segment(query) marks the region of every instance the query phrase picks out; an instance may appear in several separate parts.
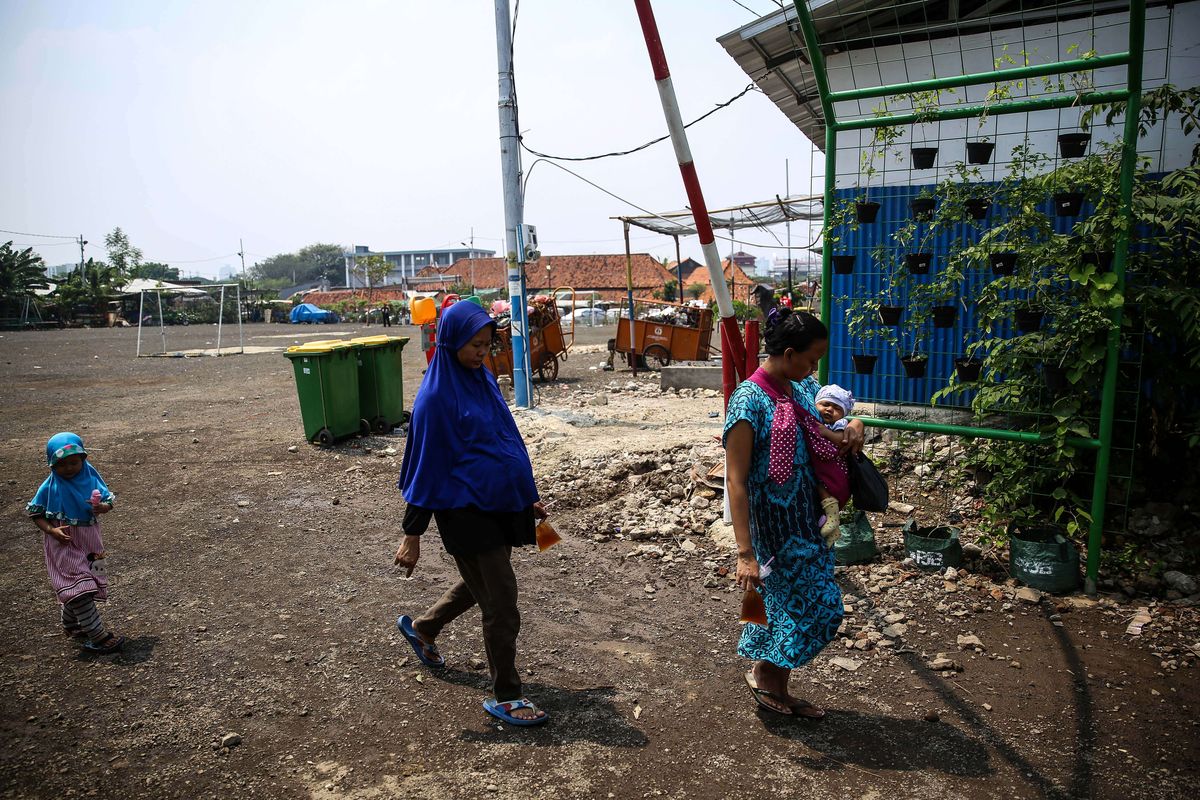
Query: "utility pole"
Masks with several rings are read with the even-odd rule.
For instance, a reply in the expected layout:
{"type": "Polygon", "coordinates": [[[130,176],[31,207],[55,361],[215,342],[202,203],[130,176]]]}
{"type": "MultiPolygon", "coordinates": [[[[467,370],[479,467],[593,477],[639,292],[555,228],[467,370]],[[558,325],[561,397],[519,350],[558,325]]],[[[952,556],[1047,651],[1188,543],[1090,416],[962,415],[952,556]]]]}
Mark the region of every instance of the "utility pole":
{"type": "Polygon", "coordinates": [[[474,264],[473,262],[474,244],[473,227],[472,225],[469,245],[465,242],[460,242],[461,245],[469,248],[468,258],[471,283],[471,290],[472,294],[477,294],[476,288],[474,264]]]}
{"type": "Polygon", "coordinates": [[[85,271],[85,261],[84,248],[88,242],[84,239],[82,234],[79,234],[78,240],[80,251],[80,274],[81,280],[86,278],[85,271]]]}
{"type": "MultiPolygon", "coordinates": [[[[790,218],[790,211],[786,221],[787,249],[787,282],[788,298],[790,303],[792,296],[793,286],[792,248],[791,241],[790,218]]],[[[789,161],[785,158],[785,209],[790,197],[790,182],[789,161]]]]}
{"type": "Polygon", "coordinates": [[[523,224],[523,202],[516,100],[512,59],[513,52],[509,0],[495,0],[498,68],[500,142],[506,235],[506,249],[507,277],[512,310],[511,322],[513,355],[513,380],[516,405],[525,408],[532,407],[532,389],[526,336],[528,320],[524,268],[525,254],[518,242],[518,227],[523,224]]]}
{"type": "Polygon", "coordinates": [[[246,278],[246,273],[244,255],[243,239],[239,238],[239,248],[238,255],[241,260],[242,281],[245,282],[246,278]]]}

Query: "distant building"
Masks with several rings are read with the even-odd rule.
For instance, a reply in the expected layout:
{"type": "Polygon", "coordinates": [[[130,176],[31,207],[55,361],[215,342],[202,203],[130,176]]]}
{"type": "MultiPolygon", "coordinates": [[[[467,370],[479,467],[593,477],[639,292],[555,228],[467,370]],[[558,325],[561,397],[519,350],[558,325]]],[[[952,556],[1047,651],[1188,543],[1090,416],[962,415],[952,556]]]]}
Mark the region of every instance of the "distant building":
{"type": "MultiPolygon", "coordinates": [[[[793,258],[791,260],[793,281],[797,282],[819,277],[822,267],[819,258],[809,257],[793,258]]],[[[784,257],[777,257],[771,263],[767,271],[771,278],[777,280],[786,280],[788,276],[788,259],[784,257]]]]}
{"type": "Polygon", "coordinates": [[[467,247],[400,251],[372,251],[369,246],[355,245],[352,251],[344,254],[346,286],[352,288],[366,288],[366,281],[363,276],[354,274],[354,261],[358,256],[381,255],[392,267],[382,285],[401,284],[419,274],[422,270],[432,267],[447,267],[459,260],[491,258],[495,255],[495,251],[467,247]]]}
{"type": "Polygon", "coordinates": [[[48,278],[61,278],[66,276],[79,269],[79,262],[46,266],[45,273],[48,278]]]}

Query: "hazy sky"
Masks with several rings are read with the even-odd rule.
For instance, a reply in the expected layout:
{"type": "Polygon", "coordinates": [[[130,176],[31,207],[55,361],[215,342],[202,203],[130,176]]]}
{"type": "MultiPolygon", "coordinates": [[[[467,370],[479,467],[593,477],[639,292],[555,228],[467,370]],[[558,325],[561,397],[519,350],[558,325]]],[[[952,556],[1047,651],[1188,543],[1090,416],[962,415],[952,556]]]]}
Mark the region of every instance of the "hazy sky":
{"type": "MultiPolygon", "coordinates": [[[[452,247],[474,235],[477,246],[501,251],[503,232],[493,3],[483,0],[275,0],[190,2],[91,0],[80,2],[0,0],[0,175],[0,229],[43,234],[85,235],[100,258],[104,233],[120,225],[148,258],[211,276],[237,262],[238,238],[244,238],[248,262],[320,241],[384,250],[452,247]]],[[[634,5],[628,0],[522,0],[517,24],[515,60],[521,127],[528,147],[555,155],[582,155],[626,149],[666,132],[634,5]]],[[[784,159],[790,159],[792,193],[809,189],[812,146],[762,94],[754,92],[690,129],[690,139],[709,208],[771,198],[784,192],[784,159]]],[[[730,0],[656,0],[654,6],[685,119],[690,120],[740,91],[750,80],[714,40],[758,16],[730,0]]],[[[526,198],[526,221],[537,225],[543,253],[553,254],[621,252],[621,225],[607,218],[635,210],[545,163],[533,167],[526,198]]],[[[682,208],[687,203],[670,145],[665,142],[633,156],[565,165],[636,204],[658,211],[682,208]]],[[[0,233],[20,243],[34,243],[50,265],[78,259],[77,246],[0,233]]],[[[634,250],[674,257],[672,240],[635,230],[634,250]]],[[[742,0],[760,15],[778,8],[772,0],[742,0]]],[[[768,233],[745,231],[747,241],[776,244],[768,233]]],[[[700,259],[698,244],[691,238],[683,252],[700,259]]],[[[774,257],[780,252],[746,246],[756,255],[774,257]]],[[[528,173],[535,159],[526,152],[522,160],[528,173]]]]}

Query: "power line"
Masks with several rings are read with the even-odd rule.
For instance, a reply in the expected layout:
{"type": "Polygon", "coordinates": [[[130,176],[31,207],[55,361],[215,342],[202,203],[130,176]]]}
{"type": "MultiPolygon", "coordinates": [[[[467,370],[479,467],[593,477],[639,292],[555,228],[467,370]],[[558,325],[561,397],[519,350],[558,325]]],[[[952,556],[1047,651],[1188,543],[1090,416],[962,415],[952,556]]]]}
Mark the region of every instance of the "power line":
{"type": "MultiPolygon", "coordinates": [[[[670,138],[669,133],[630,149],[589,156],[578,157],[549,155],[535,150],[527,146],[521,137],[520,146],[526,151],[541,158],[559,161],[582,162],[627,155],[638,152],[670,138]]],[[[688,128],[710,116],[720,110],[729,106],[750,92],[757,90],[757,84],[751,83],[728,100],[715,106],[706,113],[687,123],[684,127],[688,128]]],[[[764,79],[771,74],[771,70],[767,70],[759,79],[764,79]]]]}
{"type": "Polygon", "coordinates": [[[26,236],[40,238],[45,238],[64,239],[77,240],[78,237],[74,236],[51,235],[34,233],[22,232],[0,229],[0,233],[4,233],[22,236],[26,236]]]}
{"type": "MultiPolygon", "coordinates": [[[[600,185],[551,160],[540,158],[531,164],[526,176],[526,185],[533,169],[539,163],[546,163],[556,167],[584,182],[615,199],[632,207],[650,216],[681,229],[679,235],[688,236],[698,235],[689,226],[676,220],[669,219],[620,196],[600,185]]],[[[717,234],[714,228],[714,237],[726,241],[744,246],[775,250],[786,250],[793,249],[783,245],[774,245],[749,242],[725,235],[717,234]]],[[[816,238],[809,245],[815,244],[816,238]]]]}

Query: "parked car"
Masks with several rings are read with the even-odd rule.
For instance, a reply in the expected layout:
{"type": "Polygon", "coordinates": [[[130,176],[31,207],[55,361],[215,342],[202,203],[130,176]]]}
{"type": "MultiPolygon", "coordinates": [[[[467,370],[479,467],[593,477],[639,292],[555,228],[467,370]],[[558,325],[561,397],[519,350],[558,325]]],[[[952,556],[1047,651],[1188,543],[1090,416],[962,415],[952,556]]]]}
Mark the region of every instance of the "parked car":
{"type": "Polygon", "coordinates": [[[290,322],[294,324],[305,323],[311,324],[316,323],[338,323],[338,317],[336,313],[322,309],[310,303],[302,303],[293,308],[290,314],[290,322]]]}
{"type": "Polygon", "coordinates": [[[564,327],[569,328],[576,324],[583,326],[601,326],[607,324],[606,312],[602,309],[596,308],[581,308],[575,310],[564,319],[564,327]]]}

